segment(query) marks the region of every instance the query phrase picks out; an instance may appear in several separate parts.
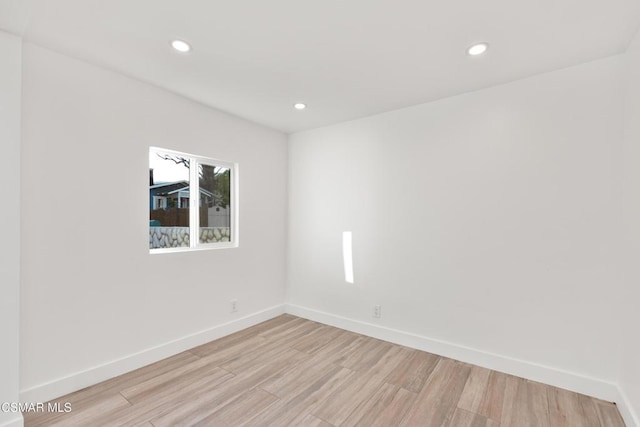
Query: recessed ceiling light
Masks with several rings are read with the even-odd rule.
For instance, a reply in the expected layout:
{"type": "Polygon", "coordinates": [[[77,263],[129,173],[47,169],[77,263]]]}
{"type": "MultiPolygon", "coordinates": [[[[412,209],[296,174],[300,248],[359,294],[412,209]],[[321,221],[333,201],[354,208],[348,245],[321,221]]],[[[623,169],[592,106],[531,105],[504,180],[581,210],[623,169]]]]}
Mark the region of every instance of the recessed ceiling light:
{"type": "Polygon", "coordinates": [[[307,106],[306,104],[302,103],[297,103],[293,105],[296,110],[304,110],[307,106]]]}
{"type": "Polygon", "coordinates": [[[186,53],[190,51],[192,49],[191,48],[190,44],[182,40],[174,40],[171,42],[171,46],[177,51],[182,53],[186,53]]]}
{"type": "Polygon", "coordinates": [[[473,56],[477,56],[482,54],[486,52],[489,46],[488,43],[482,42],[484,43],[478,43],[471,46],[467,49],[467,51],[468,55],[473,56]]]}

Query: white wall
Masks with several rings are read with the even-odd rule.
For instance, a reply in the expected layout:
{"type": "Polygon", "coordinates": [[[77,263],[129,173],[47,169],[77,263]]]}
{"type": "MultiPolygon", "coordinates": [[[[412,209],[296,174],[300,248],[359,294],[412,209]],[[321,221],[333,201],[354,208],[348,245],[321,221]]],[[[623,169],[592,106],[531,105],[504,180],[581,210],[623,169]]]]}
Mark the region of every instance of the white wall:
{"type": "MultiPolygon", "coordinates": [[[[0,245],[0,402],[17,402],[19,393],[19,300],[20,278],[20,115],[21,93],[21,55],[22,43],[20,38],[0,31],[0,138],[3,160],[0,169],[0,180],[3,184],[3,199],[0,211],[0,222],[3,226],[2,241],[0,245]]],[[[22,416],[18,413],[4,412],[0,411],[0,425],[22,425],[22,416]]]]}
{"type": "Polygon", "coordinates": [[[621,382],[621,388],[628,403],[629,411],[635,418],[635,423],[640,426],[640,313],[638,306],[640,299],[640,270],[638,260],[640,256],[640,104],[640,32],[634,40],[626,54],[626,59],[625,138],[625,150],[624,154],[625,164],[625,210],[627,221],[626,244],[628,266],[625,287],[622,295],[626,311],[626,316],[622,325],[623,335],[623,364],[620,376],[621,382]]]}
{"type": "Polygon", "coordinates": [[[290,139],[290,202],[288,299],[293,311],[353,326],[365,322],[425,337],[424,346],[478,363],[612,400],[620,365],[619,296],[612,286],[619,284],[621,221],[622,56],[618,56],[427,104],[292,135],[290,139]],[[341,238],[343,230],[353,230],[355,285],[346,284],[343,277],[341,238]],[[382,304],[382,319],[372,319],[372,306],[382,304]]]}
{"type": "Polygon", "coordinates": [[[22,398],[38,400],[47,399],[141,365],[229,331],[225,322],[275,307],[281,311],[284,300],[286,260],[287,147],[285,135],[211,109],[146,84],[30,44],[24,44],[24,68],[22,188],[22,232],[21,373],[22,398]],[[234,249],[151,255],[148,248],[148,146],[156,146],[240,163],[240,248],[234,249]],[[230,314],[230,299],[238,299],[239,313],[230,314]],[[214,332],[191,336],[213,328],[214,332]]]}

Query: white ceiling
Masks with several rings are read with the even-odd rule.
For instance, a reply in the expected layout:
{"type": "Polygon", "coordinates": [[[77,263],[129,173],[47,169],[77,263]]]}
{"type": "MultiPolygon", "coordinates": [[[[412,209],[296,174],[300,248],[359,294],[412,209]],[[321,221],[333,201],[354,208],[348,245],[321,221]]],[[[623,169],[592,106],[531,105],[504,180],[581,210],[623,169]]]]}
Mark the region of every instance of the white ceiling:
{"type": "Polygon", "coordinates": [[[33,42],[90,61],[155,84],[200,102],[286,132],[293,132],[409,106],[550,71],[624,51],[640,24],[640,0],[441,0],[231,0],[0,0],[0,27],[23,36],[33,42]],[[486,56],[473,58],[466,55],[465,48],[477,41],[488,41],[491,46],[486,56]],[[168,42],[175,37],[191,42],[194,51],[186,55],[173,52],[168,42]],[[298,112],[291,107],[296,102],[307,102],[309,109],[298,112]]]}

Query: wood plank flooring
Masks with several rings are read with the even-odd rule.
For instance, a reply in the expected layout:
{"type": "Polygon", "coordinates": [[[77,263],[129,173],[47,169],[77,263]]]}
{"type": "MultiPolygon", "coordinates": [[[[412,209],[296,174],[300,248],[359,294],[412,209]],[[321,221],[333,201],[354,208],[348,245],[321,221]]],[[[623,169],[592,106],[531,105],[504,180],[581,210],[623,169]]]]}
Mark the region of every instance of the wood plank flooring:
{"type": "Polygon", "coordinates": [[[443,426],[464,427],[525,426],[618,427],[624,424],[615,405],[582,395],[331,327],[289,315],[283,315],[266,322],[55,400],[62,404],[71,403],[72,413],[25,413],[25,426],[318,426],[443,426]]]}

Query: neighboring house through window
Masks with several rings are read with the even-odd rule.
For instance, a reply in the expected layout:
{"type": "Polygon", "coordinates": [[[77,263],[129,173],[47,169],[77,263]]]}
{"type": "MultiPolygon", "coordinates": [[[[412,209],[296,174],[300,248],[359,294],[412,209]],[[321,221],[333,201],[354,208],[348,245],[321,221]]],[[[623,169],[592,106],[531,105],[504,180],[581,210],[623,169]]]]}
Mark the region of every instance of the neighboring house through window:
{"type": "Polygon", "coordinates": [[[236,188],[237,174],[237,164],[174,151],[152,147],[149,151],[149,210],[150,214],[149,247],[151,252],[170,252],[182,250],[211,248],[234,247],[238,245],[236,188]]]}

